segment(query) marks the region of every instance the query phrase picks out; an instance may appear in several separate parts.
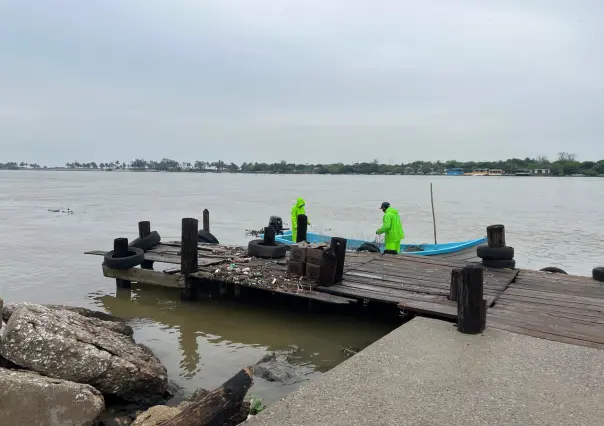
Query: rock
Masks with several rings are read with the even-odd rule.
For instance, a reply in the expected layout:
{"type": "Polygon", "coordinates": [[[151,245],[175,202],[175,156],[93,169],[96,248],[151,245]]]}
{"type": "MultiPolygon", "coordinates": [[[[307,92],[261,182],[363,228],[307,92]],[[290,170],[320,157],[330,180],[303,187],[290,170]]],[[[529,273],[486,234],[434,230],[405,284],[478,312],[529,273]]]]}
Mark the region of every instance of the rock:
{"type": "Polygon", "coordinates": [[[131,425],[132,426],[154,426],[158,425],[162,422],[178,415],[186,405],[191,403],[186,401],[175,407],[170,407],[163,405],[154,406],[139,415],[131,425]]]}
{"type": "Polygon", "coordinates": [[[163,402],[168,383],[166,369],[147,347],[134,342],[132,338],[114,330],[109,326],[110,322],[91,317],[86,317],[71,310],[50,308],[41,305],[25,304],[13,311],[3,332],[0,347],[0,355],[10,361],[22,367],[38,372],[47,376],[91,385],[106,395],[115,395],[127,401],[140,402],[163,402]]]}
{"type": "Polygon", "coordinates": [[[125,406],[117,406],[113,405],[106,408],[106,410],[97,421],[97,426],[130,426],[137,416],[143,411],[139,405],[125,406]]]}
{"type": "Polygon", "coordinates": [[[298,365],[291,363],[287,353],[279,353],[273,352],[263,357],[254,367],[254,375],[265,379],[272,382],[279,382],[289,384],[295,383],[307,379],[301,377],[309,375],[314,373],[314,368],[307,365],[298,365]]]}
{"type": "Polygon", "coordinates": [[[91,386],[62,380],[45,377],[33,372],[20,370],[9,370],[0,368],[0,424],[7,425],[68,426],[86,426],[93,425],[105,408],[103,396],[91,386]]]}
{"type": "MultiPolygon", "coordinates": [[[[96,311],[84,308],[64,305],[41,305],[51,309],[66,310],[72,311],[89,318],[96,318],[105,322],[104,326],[116,332],[129,336],[133,336],[133,329],[125,323],[123,319],[100,311],[96,311]]],[[[4,305],[4,310],[0,309],[2,316],[5,321],[8,321],[13,312],[23,306],[33,305],[29,303],[10,303],[4,305]]]]}
{"type": "MultiPolygon", "coordinates": [[[[210,392],[205,390],[201,389],[202,393],[197,392],[191,397],[191,401],[184,401],[176,407],[170,407],[162,405],[152,407],[148,410],[140,414],[130,426],[156,426],[164,421],[172,418],[179,414],[188,406],[194,402],[196,396],[202,396],[210,392]]],[[[241,406],[241,410],[221,425],[224,426],[233,426],[238,425],[247,419],[250,409],[250,402],[244,401],[241,406]]]]}

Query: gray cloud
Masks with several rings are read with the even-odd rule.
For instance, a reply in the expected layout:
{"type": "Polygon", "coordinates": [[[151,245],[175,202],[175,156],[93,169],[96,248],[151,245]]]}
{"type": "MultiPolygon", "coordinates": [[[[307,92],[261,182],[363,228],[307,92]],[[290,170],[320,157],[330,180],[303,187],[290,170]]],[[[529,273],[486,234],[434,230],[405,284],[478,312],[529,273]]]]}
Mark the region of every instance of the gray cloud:
{"type": "Polygon", "coordinates": [[[129,160],[145,152],[147,158],[163,158],[247,161],[297,160],[306,162],[379,160],[397,162],[419,159],[490,159],[517,156],[551,155],[561,150],[576,152],[580,158],[604,158],[604,106],[604,60],[600,24],[604,11],[595,1],[511,1],[502,2],[429,0],[422,2],[373,0],[283,2],[274,0],[200,2],[191,0],[155,1],[67,1],[4,0],[0,5],[0,125],[2,162],[10,159],[59,164],[66,160],[129,160]],[[306,148],[298,154],[294,148],[301,144],[306,148]]]}

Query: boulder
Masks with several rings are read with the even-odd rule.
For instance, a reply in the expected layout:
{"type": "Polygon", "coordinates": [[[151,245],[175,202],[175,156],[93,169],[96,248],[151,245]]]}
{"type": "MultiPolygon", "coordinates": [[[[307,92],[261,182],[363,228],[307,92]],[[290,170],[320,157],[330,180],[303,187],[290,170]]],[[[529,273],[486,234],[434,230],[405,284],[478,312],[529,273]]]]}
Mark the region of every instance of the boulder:
{"type": "Polygon", "coordinates": [[[91,386],[62,380],[45,377],[33,372],[20,370],[9,370],[0,368],[0,424],[7,425],[66,426],[86,426],[93,425],[105,408],[103,395],[91,386]]]}
{"type": "MultiPolygon", "coordinates": [[[[100,311],[96,311],[85,308],[65,305],[41,305],[53,309],[72,311],[89,318],[96,318],[104,321],[103,325],[112,330],[127,336],[133,336],[133,329],[125,323],[123,319],[100,311]]],[[[23,306],[32,305],[29,303],[9,303],[4,305],[4,310],[0,309],[4,321],[8,321],[13,312],[23,306]]],[[[2,307],[0,303],[0,308],[2,307]]]]}
{"type": "Polygon", "coordinates": [[[312,375],[315,371],[314,368],[308,365],[298,365],[291,362],[288,353],[281,353],[273,352],[264,356],[254,367],[254,375],[271,382],[280,382],[286,384],[291,384],[308,379],[304,376],[312,375]]]}
{"type": "Polygon", "coordinates": [[[134,342],[133,338],[112,329],[113,322],[84,316],[72,310],[60,309],[31,304],[24,304],[12,312],[6,326],[3,330],[0,346],[0,355],[18,366],[35,371],[47,376],[91,385],[106,395],[117,396],[127,401],[140,402],[163,401],[168,384],[166,369],[147,347],[134,342]]]}

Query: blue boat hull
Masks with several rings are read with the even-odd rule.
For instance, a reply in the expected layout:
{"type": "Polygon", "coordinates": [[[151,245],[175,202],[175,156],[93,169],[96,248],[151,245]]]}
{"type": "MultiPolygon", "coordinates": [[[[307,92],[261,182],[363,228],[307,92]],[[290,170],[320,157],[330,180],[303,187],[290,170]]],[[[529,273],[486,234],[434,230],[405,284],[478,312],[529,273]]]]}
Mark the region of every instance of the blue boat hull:
{"type": "MultiPolygon", "coordinates": [[[[459,242],[453,242],[437,244],[401,244],[401,254],[408,255],[430,256],[435,255],[439,255],[458,252],[463,250],[483,244],[487,241],[486,237],[459,242]],[[408,250],[417,250],[418,248],[422,251],[405,251],[408,250]]],[[[310,243],[330,243],[332,237],[308,232],[307,235],[307,241],[310,243]]],[[[289,245],[293,244],[291,231],[286,231],[281,235],[276,235],[276,241],[289,245]]],[[[371,242],[355,239],[347,239],[347,250],[351,251],[355,251],[364,243],[371,242]]],[[[259,235],[259,238],[263,238],[263,235],[259,235]]],[[[383,252],[383,246],[379,249],[383,252]]]]}

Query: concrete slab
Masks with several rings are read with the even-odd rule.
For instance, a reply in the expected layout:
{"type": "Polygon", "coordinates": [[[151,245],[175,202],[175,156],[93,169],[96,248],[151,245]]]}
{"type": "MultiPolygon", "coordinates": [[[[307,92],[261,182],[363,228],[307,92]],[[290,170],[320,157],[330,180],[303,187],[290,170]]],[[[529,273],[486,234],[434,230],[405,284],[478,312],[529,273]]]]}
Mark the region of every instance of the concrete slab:
{"type": "Polygon", "coordinates": [[[324,375],[265,410],[245,424],[270,426],[327,425],[537,425],[604,425],[604,351],[544,340],[489,328],[481,335],[463,335],[450,323],[424,318],[415,318],[324,375]]]}

